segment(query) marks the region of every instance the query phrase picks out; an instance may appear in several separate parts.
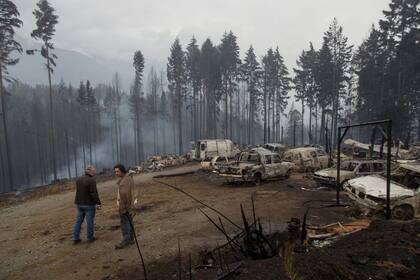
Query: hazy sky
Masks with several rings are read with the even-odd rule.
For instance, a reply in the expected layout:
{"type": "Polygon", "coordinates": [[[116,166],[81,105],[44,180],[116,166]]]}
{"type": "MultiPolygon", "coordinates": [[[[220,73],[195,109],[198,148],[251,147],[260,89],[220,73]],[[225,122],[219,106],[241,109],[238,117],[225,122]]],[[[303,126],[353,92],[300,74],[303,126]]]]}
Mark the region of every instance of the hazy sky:
{"type": "MultiPolygon", "coordinates": [[[[166,61],[169,52],[169,48],[177,35],[184,47],[194,34],[200,43],[209,36],[217,45],[224,31],[232,30],[237,36],[242,56],[251,43],[254,47],[258,56],[262,56],[269,47],[279,46],[280,53],[284,56],[290,68],[303,48],[307,49],[309,41],[313,42],[316,48],[320,47],[323,33],[335,16],[344,28],[344,32],[349,38],[350,43],[358,45],[367,35],[370,26],[382,17],[382,10],[388,9],[389,0],[252,0],[157,0],[153,1],[137,0],[49,0],[59,16],[59,21],[53,41],[57,47],[78,51],[90,55],[131,61],[134,51],[140,49],[144,53],[146,60],[166,61]]],[[[32,14],[37,0],[13,0],[19,8],[24,25],[18,32],[20,36],[28,38],[36,23],[32,14]]]]}

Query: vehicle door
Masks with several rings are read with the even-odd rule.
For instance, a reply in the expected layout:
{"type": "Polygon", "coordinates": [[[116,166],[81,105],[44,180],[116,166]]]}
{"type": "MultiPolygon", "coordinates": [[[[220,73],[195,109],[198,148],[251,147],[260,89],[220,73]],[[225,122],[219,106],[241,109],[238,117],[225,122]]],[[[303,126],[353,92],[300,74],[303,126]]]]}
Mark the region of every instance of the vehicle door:
{"type": "Polygon", "coordinates": [[[263,177],[266,178],[272,178],[277,176],[276,174],[277,170],[276,170],[277,165],[272,162],[272,155],[264,155],[264,160],[265,174],[263,174],[263,177]]]}
{"type": "Polygon", "coordinates": [[[228,161],[227,157],[223,156],[217,156],[219,157],[215,157],[212,161],[213,163],[212,167],[214,170],[218,170],[218,167],[221,165],[223,165],[228,163],[228,161]]]}
{"type": "Polygon", "coordinates": [[[318,156],[316,152],[317,151],[310,151],[309,153],[312,159],[313,165],[312,163],[312,167],[315,171],[315,169],[320,169],[321,167],[320,160],[319,162],[318,156]]]}
{"type": "Polygon", "coordinates": [[[317,149],[317,154],[320,165],[321,170],[322,168],[326,168],[328,167],[328,163],[329,159],[327,153],[324,151],[320,149],[318,151],[317,149]]]}
{"type": "Polygon", "coordinates": [[[312,156],[309,151],[303,151],[298,153],[300,164],[302,167],[302,171],[306,171],[313,170],[315,165],[315,160],[312,156]]]}
{"type": "Polygon", "coordinates": [[[363,162],[358,167],[357,173],[356,171],[357,176],[363,176],[370,175],[372,171],[371,172],[372,168],[371,163],[363,162]]]}
{"type": "Polygon", "coordinates": [[[289,162],[293,162],[293,156],[290,152],[286,152],[285,154],[284,152],[283,159],[283,160],[289,162]]]}
{"type": "Polygon", "coordinates": [[[289,168],[288,166],[282,164],[282,162],[280,156],[277,154],[273,154],[275,155],[271,155],[272,163],[273,168],[275,169],[275,173],[276,177],[280,177],[285,176],[289,168]]]}
{"type": "Polygon", "coordinates": [[[200,152],[200,159],[204,160],[205,158],[206,160],[206,155],[207,143],[205,142],[200,142],[199,146],[200,152]]]}
{"type": "Polygon", "coordinates": [[[304,170],[305,168],[304,162],[303,160],[300,152],[294,152],[293,155],[293,160],[292,162],[296,165],[300,167],[300,168],[304,170]]]}
{"type": "Polygon", "coordinates": [[[226,141],[216,141],[217,149],[216,149],[217,151],[217,155],[221,156],[225,156],[225,157],[229,156],[230,152],[229,154],[228,149],[226,141]]]}

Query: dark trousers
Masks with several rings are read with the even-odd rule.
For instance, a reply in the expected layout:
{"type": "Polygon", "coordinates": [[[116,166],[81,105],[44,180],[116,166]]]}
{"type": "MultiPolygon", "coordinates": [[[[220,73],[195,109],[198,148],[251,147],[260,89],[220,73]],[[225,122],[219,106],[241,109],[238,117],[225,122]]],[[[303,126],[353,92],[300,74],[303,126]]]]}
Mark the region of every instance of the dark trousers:
{"type": "Polygon", "coordinates": [[[122,239],[121,243],[123,244],[127,244],[132,241],[134,240],[134,233],[130,224],[134,225],[133,223],[133,219],[132,215],[127,212],[128,213],[120,214],[120,225],[122,233],[122,239]]]}

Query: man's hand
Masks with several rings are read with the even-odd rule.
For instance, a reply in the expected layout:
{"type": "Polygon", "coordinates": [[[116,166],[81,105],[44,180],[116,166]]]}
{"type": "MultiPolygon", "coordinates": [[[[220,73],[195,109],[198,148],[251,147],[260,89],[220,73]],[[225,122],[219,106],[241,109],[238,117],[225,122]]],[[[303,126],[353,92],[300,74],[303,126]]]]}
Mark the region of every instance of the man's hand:
{"type": "Polygon", "coordinates": [[[101,210],[102,206],[100,205],[96,205],[96,209],[99,210],[101,210]]]}

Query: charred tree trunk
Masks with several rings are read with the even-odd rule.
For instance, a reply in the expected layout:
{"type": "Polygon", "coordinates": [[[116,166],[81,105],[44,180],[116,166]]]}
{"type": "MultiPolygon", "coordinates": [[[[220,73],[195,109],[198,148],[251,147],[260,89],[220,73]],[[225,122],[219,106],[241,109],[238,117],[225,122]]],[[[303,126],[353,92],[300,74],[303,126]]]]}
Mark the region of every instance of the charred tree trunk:
{"type": "Polygon", "coordinates": [[[301,130],[301,145],[304,146],[304,116],[305,110],[304,101],[302,98],[302,115],[301,130]]]}
{"type": "Polygon", "coordinates": [[[11,151],[9,143],[9,138],[7,122],[7,117],[5,94],[3,84],[3,77],[2,66],[0,63],[0,98],[2,113],[3,130],[4,134],[5,151],[6,159],[8,174],[9,182],[9,186],[8,190],[13,190],[14,188],[13,172],[13,168],[11,156],[11,151]]]}
{"type": "Polygon", "coordinates": [[[65,139],[66,155],[66,162],[68,174],[68,177],[70,180],[71,176],[71,170],[70,155],[69,146],[68,131],[66,127],[65,132],[65,139]]]}
{"type": "Polygon", "coordinates": [[[5,165],[3,157],[2,146],[0,141],[0,163],[1,167],[0,171],[1,176],[0,187],[1,185],[0,191],[2,192],[6,192],[6,178],[5,169],[5,165]]]}
{"type": "Polygon", "coordinates": [[[309,129],[308,134],[309,144],[313,144],[312,133],[312,114],[313,108],[311,107],[313,106],[309,107],[309,129]]]}
{"type": "Polygon", "coordinates": [[[50,138],[52,162],[53,168],[54,180],[57,180],[57,169],[56,156],[54,128],[54,121],[53,100],[52,91],[51,76],[51,72],[49,54],[49,50],[48,46],[46,46],[47,66],[48,77],[49,89],[49,102],[50,124],[50,133],[49,131],[50,138]]]}
{"type": "Polygon", "coordinates": [[[316,143],[320,143],[317,137],[318,133],[318,105],[316,102],[315,107],[315,129],[313,134],[315,139],[314,139],[316,143]]]}
{"type": "Polygon", "coordinates": [[[82,145],[83,159],[83,167],[85,170],[87,165],[86,160],[86,155],[85,146],[85,142],[83,138],[81,140],[82,145]]]}
{"type": "Polygon", "coordinates": [[[78,175],[78,171],[77,164],[78,159],[77,152],[77,143],[73,142],[73,153],[74,161],[75,177],[79,176],[78,175]]]}
{"type": "Polygon", "coordinates": [[[325,109],[323,108],[321,108],[321,122],[319,134],[319,143],[324,145],[326,144],[324,140],[325,126],[325,109]]]}
{"type": "Polygon", "coordinates": [[[233,98],[234,94],[232,88],[231,82],[229,81],[229,115],[230,113],[229,118],[229,139],[232,139],[232,141],[234,137],[233,132],[233,98]]]}
{"type": "Polygon", "coordinates": [[[138,164],[138,141],[137,137],[138,133],[137,128],[137,121],[138,123],[137,117],[137,113],[135,113],[133,121],[133,125],[134,147],[134,163],[137,164],[138,164]]]}
{"type": "Polygon", "coordinates": [[[271,133],[271,140],[269,141],[275,142],[275,132],[276,134],[275,125],[275,117],[276,101],[276,97],[275,93],[273,93],[272,102],[272,111],[271,120],[272,118],[271,125],[272,128],[271,133]]]}
{"type": "Polygon", "coordinates": [[[114,138],[114,134],[112,126],[111,125],[110,133],[110,137],[109,137],[111,140],[111,146],[112,158],[113,162],[116,162],[115,157],[115,152],[116,148],[115,150],[114,138]]]}
{"type": "Polygon", "coordinates": [[[263,112],[264,116],[263,130],[264,135],[263,140],[265,144],[267,141],[267,99],[266,86],[264,86],[263,103],[263,112]]]}
{"type": "Polygon", "coordinates": [[[270,112],[271,114],[271,105],[272,95],[271,90],[269,94],[268,93],[267,108],[267,137],[266,142],[270,142],[271,136],[271,125],[270,121],[271,117],[270,112]]]}
{"type": "Polygon", "coordinates": [[[88,128],[87,132],[88,134],[89,152],[89,164],[93,164],[93,159],[92,142],[92,138],[93,138],[92,134],[93,130],[92,113],[91,105],[89,103],[88,108],[88,128]]]}
{"type": "Polygon", "coordinates": [[[229,138],[228,133],[228,93],[226,81],[224,82],[225,98],[225,129],[225,138],[229,138]]]}
{"type": "Polygon", "coordinates": [[[177,108],[178,112],[178,150],[180,156],[183,152],[183,136],[182,117],[182,105],[181,94],[181,90],[182,89],[178,88],[178,94],[177,92],[178,98],[178,104],[177,108]]]}

